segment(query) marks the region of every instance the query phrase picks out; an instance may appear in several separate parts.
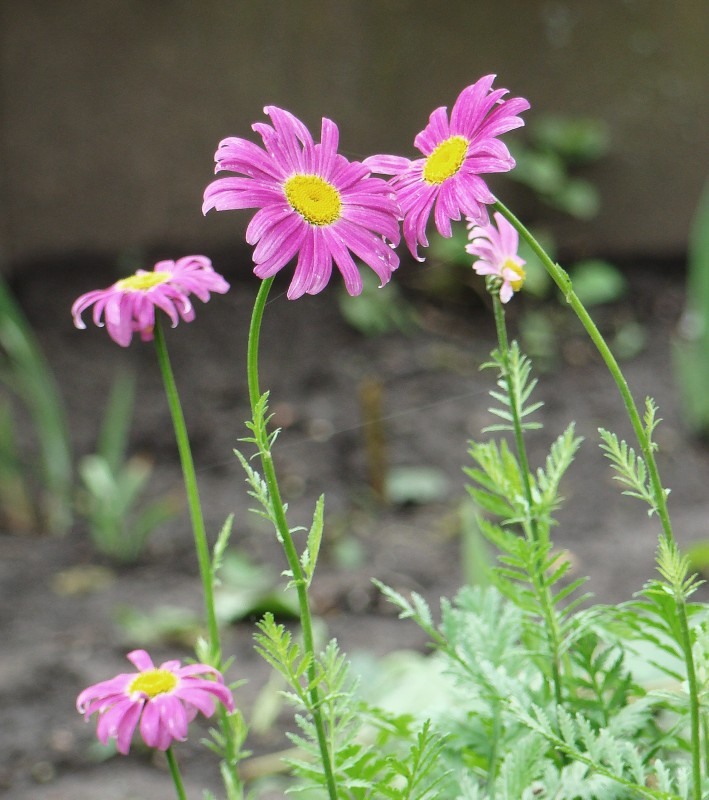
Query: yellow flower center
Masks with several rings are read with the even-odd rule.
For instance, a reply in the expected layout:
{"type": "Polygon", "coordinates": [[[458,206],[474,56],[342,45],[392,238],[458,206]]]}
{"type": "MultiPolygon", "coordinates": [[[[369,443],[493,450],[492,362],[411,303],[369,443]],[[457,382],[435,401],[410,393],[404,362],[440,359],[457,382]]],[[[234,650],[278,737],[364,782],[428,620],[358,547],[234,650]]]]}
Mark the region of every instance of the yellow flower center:
{"type": "Polygon", "coordinates": [[[115,287],[120,291],[147,291],[155,286],[167,281],[171,277],[170,273],[161,271],[145,272],[142,271],[134,275],[116,282],[115,287]]]}
{"type": "Polygon", "coordinates": [[[458,172],[464,161],[469,144],[468,140],[461,136],[452,136],[439,144],[427,158],[423,171],[423,178],[427,183],[435,185],[440,184],[458,172]]]}
{"type": "Polygon", "coordinates": [[[340,193],[333,185],[317,175],[303,174],[295,174],[284,183],[284,189],[287,200],[291,207],[303,217],[309,224],[322,226],[331,224],[341,217],[342,202],[340,193]]]}
{"type": "Polygon", "coordinates": [[[133,679],[128,687],[128,694],[138,693],[145,694],[151,699],[161,694],[169,693],[177,686],[178,678],[170,671],[163,669],[152,669],[142,672],[133,679]]]}
{"type": "Polygon", "coordinates": [[[526,272],[523,266],[508,258],[503,265],[503,269],[508,269],[515,273],[518,277],[514,280],[509,281],[514,292],[519,291],[524,283],[526,276],[526,272]]]}

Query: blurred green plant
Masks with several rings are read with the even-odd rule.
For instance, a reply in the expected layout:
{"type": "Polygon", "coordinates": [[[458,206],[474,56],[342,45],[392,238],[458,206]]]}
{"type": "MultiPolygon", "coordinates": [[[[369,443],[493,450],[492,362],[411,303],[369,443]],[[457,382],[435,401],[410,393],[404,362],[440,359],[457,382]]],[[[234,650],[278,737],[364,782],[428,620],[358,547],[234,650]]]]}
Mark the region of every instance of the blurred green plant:
{"type": "Polygon", "coordinates": [[[221,623],[232,624],[251,617],[258,618],[269,612],[282,619],[297,619],[298,613],[297,598],[292,588],[282,590],[277,574],[267,566],[258,566],[244,553],[233,548],[225,553],[220,565],[219,579],[215,587],[215,606],[217,615],[221,623]]]}
{"type": "Polygon", "coordinates": [[[517,144],[510,148],[517,163],[510,177],[533,191],[536,196],[548,205],[581,220],[591,219],[597,214],[600,206],[600,196],[595,185],[587,179],[573,175],[574,170],[597,161],[607,154],[609,145],[607,126],[600,120],[589,118],[579,118],[556,116],[547,116],[536,120],[533,125],[528,126],[529,139],[527,144],[517,144]]]}
{"type": "Polygon", "coordinates": [[[127,606],[121,606],[116,609],[114,618],[119,630],[121,640],[130,647],[169,646],[194,647],[203,630],[201,619],[198,613],[185,607],[172,605],[160,605],[148,611],[127,606]]]}
{"type": "Polygon", "coordinates": [[[7,284],[0,277],[0,380],[30,416],[39,448],[39,469],[28,463],[29,457],[21,454],[13,432],[15,418],[10,401],[0,401],[0,512],[10,526],[21,531],[44,529],[56,534],[65,534],[72,520],[73,468],[72,452],[64,410],[64,406],[52,373],[29,323],[7,284]]]}
{"type": "Polygon", "coordinates": [[[113,384],[97,443],[97,452],[81,459],[78,470],[84,488],[78,493],[77,504],[80,515],[87,520],[92,541],[98,551],[121,563],[131,563],[139,558],[149,537],[158,527],[178,514],[182,506],[182,500],[171,494],[166,494],[147,504],[142,503],[153,469],[151,461],[143,456],[134,456],[126,459],[126,449],[133,410],[135,383],[133,376],[121,373],[113,384]]]}
{"type": "Polygon", "coordinates": [[[352,297],[343,288],[338,294],[338,303],[340,312],[347,323],[366,336],[375,336],[397,330],[407,333],[415,329],[418,323],[416,312],[403,296],[396,282],[391,282],[380,288],[378,276],[368,270],[363,270],[361,274],[363,288],[360,296],[352,297]]]}
{"type": "Polygon", "coordinates": [[[686,306],[679,325],[673,348],[675,375],[684,413],[684,419],[689,429],[697,434],[706,435],[709,431],[709,182],[702,193],[692,226],[688,248],[686,306]]]}

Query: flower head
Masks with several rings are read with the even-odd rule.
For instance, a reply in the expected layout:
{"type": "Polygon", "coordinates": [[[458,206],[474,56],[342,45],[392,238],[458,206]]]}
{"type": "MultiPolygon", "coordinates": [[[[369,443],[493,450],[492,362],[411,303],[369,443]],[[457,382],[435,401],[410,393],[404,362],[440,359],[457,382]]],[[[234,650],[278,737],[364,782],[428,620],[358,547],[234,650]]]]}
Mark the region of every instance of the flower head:
{"type": "Polygon", "coordinates": [[[500,300],[504,303],[508,302],[514,293],[522,287],[526,276],[524,267],[525,261],[517,255],[518,245],[518,233],[509,221],[496,211],[494,217],[496,224],[477,225],[471,220],[468,225],[470,242],[466,247],[467,252],[480,258],[472,264],[475,272],[481,275],[492,276],[499,291],[500,300]]]}
{"type": "Polygon", "coordinates": [[[432,211],[438,232],[447,238],[452,235],[451,220],[461,220],[461,214],[482,225],[489,220],[485,205],[495,201],[481,174],[508,171],[516,165],[507,148],[497,137],[501,134],[525,124],[518,114],[529,108],[528,100],[521,98],[503,99],[507,89],[491,90],[495,75],[487,75],[463,90],[457,98],[449,118],[446,107],[439,107],[431,114],[428,126],[415,137],[414,144],[425,157],[413,160],[397,156],[381,155],[365,159],[364,163],[377,173],[394,176],[392,180],[404,218],[404,238],[412,254],[419,260],[418,245],[427,246],[426,226],[432,211]]]}
{"type": "Polygon", "coordinates": [[[234,711],[234,702],[230,691],[224,684],[222,675],[214,668],[204,664],[191,664],[183,667],[178,660],[166,661],[156,668],[146,651],[134,650],[126,656],[139,671],[135,673],[123,673],[109,680],[92,685],[80,693],[76,701],[77,709],[87,720],[93,713],[98,712],[97,737],[104,746],[110,738],[115,738],[118,751],[124,755],[128,754],[133,734],[138,725],[143,740],[150,747],[165,751],[174,740],[182,741],[186,740],[188,723],[194,719],[198,711],[208,718],[214,713],[216,698],[230,711],[234,711]]]}
{"type": "Polygon", "coordinates": [[[351,162],[337,152],[339,134],[337,126],[327,118],[322,119],[321,142],[316,144],[304,124],[288,111],[269,105],[264,110],[273,124],[257,123],[251,127],[262,137],[265,150],[242,138],[227,138],[221,142],[215,156],[217,171],[231,171],[242,175],[217,179],[208,186],[204,195],[203,211],[248,208],[259,208],[246,229],[246,241],[254,246],[255,275],[263,279],[273,276],[297,255],[295,272],[287,294],[290,299],[320,292],[330,280],[333,260],[343,277],[348,292],[354,296],[362,291],[362,280],[352,254],[367,264],[378,276],[382,285],[388,282],[399,261],[392,249],[400,240],[398,207],[393,190],[386,181],[371,176],[371,170],[358,162],[351,162]]]}
{"type": "Polygon", "coordinates": [[[129,345],[134,332],[139,332],[143,341],[152,341],[155,322],[155,308],[163,310],[169,317],[174,328],[181,317],[186,322],[193,321],[195,314],[188,295],[193,294],[205,303],[209,300],[210,292],[225,293],[230,288],[224,278],[213,270],[210,260],[204,256],[196,255],[182,258],[176,261],[159,261],[152,271],[139,270],[132,276],[119,280],[107,289],[91,291],[81,296],[73,303],[72,310],[75,327],[82,329],[86,327],[81,314],[93,304],[93,320],[98,327],[103,327],[102,316],[109,334],[114,341],[125,347],[129,345]]]}

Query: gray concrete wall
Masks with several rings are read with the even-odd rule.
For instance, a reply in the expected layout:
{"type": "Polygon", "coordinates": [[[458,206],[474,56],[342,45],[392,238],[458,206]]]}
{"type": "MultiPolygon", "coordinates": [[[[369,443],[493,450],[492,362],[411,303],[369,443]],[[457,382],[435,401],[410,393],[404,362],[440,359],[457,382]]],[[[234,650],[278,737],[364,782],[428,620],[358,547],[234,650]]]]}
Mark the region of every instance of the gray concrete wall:
{"type": "Polygon", "coordinates": [[[603,211],[591,225],[567,224],[561,233],[581,248],[663,254],[683,250],[690,216],[709,169],[709,3],[705,0],[451,0],[440,2],[319,0],[0,0],[0,173],[3,269],[18,269],[32,260],[75,251],[115,251],[166,243],[176,252],[224,247],[241,235],[248,217],[245,212],[200,215],[201,193],[212,176],[212,157],[219,139],[228,135],[248,136],[265,103],[283,105],[315,127],[323,114],[339,122],[343,150],[353,158],[381,151],[412,153],[412,140],[434,106],[452,103],[461,88],[489,71],[498,73],[498,83],[531,100],[531,115],[550,112],[595,116],[609,123],[613,152],[595,171],[603,193],[603,211]]]}

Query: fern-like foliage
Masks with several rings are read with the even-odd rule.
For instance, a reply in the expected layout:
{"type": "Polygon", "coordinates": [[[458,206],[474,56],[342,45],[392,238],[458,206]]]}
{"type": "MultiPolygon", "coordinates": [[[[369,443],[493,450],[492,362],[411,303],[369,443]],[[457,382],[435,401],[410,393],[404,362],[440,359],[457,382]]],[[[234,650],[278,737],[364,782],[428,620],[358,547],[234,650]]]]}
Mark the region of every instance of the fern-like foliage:
{"type": "Polygon", "coordinates": [[[647,503],[650,507],[649,514],[657,512],[657,505],[649,483],[647,469],[644,459],[631,447],[623,440],[619,439],[616,434],[599,427],[599,433],[602,440],[601,447],[616,473],[613,477],[627,488],[622,491],[624,495],[637,498],[647,503]]]}
{"type": "MultiPolygon", "coordinates": [[[[625,488],[622,494],[637,498],[648,504],[650,515],[657,512],[657,500],[648,476],[648,470],[644,458],[624,441],[619,439],[617,435],[602,428],[598,428],[602,441],[600,445],[615,472],[614,479],[620,482],[625,488]]],[[[646,400],[646,408],[643,421],[646,435],[651,450],[657,450],[657,445],[653,439],[654,432],[661,419],[657,416],[658,408],[653,399],[649,397],[646,400]]],[[[669,494],[669,489],[664,489],[665,494],[669,494]]]]}
{"type": "Polygon", "coordinates": [[[548,714],[540,708],[523,709],[513,701],[510,708],[528,728],[544,737],[557,751],[574,760],[576,772],[583,772],[582,783],[591,782],[582,792],[575,786],[572,794],[553,795],[570,798],[585,797],[600,800],[607,798],[652,798],[656,800],[686,800],[689,796],[689,780],[686,766],[675,766],[672,770],[660,760],[648,763],[643,753],[629,738],[627,729],[620,728],[618,735],[609,727],[598,730],[580,713],[573,715],[563,708],[556,708],[556,723],[551,722],[548,714]]]}
{"type": "Polygon", "coordinates": [[[565,430],[552,444],[545,462],[544,468],[538,468],[536,472],[536,481],[533,487],[534,504],[532,510],[533,516],[543,524],[547,530],[553,523],[552,516],[564,500],[559,493],[561,480],[572,463],[574,458],[583,439],[575,435],[575,425],[572,421],[565,430]]]}
{"type": "Polygon", "coordinates": [[[676,543],[661,536],[657,548],[657,568],[661,578],[647,581],[638,598],[620,607],[617,616],[621,626],[621,636],[632,637],[628,646],[633,647],[632,638],[650,646],[656,655],[646,656],[648,663],[680,686],[686,679],[685,633],[682,620],[682,608],[688,620],[688,632],[693,643],[706,615],[705,606],[686,602],[702,582],[689,573],[690,565],[689,559],[681,554],[676,543]]]}
{"type": "Polygon", "coordinates": [[[532,364],[529,358],[521,352],[517,342],[512,342],[506,360],[498,350],[492,352],[490,361],[483,364],[481,369],[490,368],[498,370],[499,376],[497,383],[499,390],[491,390],[490,395],[499,404],[488,409],[494,415],[504,421],[487,427],[482,432],[514,431],[513,420],[513,408],[517,411],[523,430],[532,430],[541,428],[541,423],[529,420],[529,417],[543,405],[542,401],[528,402],[538,381],[531,377],[532,364]]]}
{"type": "Polygon", "coordinates": [[[414,742],[403,757],[392,755],[387,760],[387,766],[390,772],[385,781],[379,781],[376,788],[380,795],[391,800],[434,800],[441,797],[441,789],[448,776],[447,772],[442,772],[438,765],[444,748],[445,740],[433,729],[430,720],[426,720],[417,734],[414,742]]]}
{"type": "Polygon", "coordinates": [[[625,651],[619,646],[603,641],[597,631],[589,630],[583,635],[577,638],[570,655],[574,668],[568,679],[575,699],[573,703],[574,710],[583,713],[597,730],[609,725],[612,719],[644,693],[636,684],[626,665],[625,651]]]}
{"type": "Polygon", "coordinates": [[[466,587],[452,601],[442,600],[440,626],[432,624],[432,613],[420,596],[412,602],[390,589],[386,594],[400,609],[401,616],[415,619],[429,632],[433,625],[436,650],[442,655],[461,701],[435,716],[435,727],[448,733],[440,763],[449,770],[446,793],[438,796],[472,800],[496,799],[607,800],[642,797],[682,800],[688,796],[688,779],[685,758],[662,760],[666,755],[681,752],[682,740],[657,724],[656,708],[670,708],[662,699],[636,686],[620,648],[600,636],[604,629],[599,608],[567,653],[569,660],[564,707],[557,706],[547,686],[539,680],[539,653],[526,631],[527,611],[502,596],[495,588],[466,587]]]}
{"type": "Polygon", "coordinates": [[[419,727],[413,717],[396,717],[378,708],[370,707],[359,699],[357,682],[351,675],[349,663],[333,639],[316,659],[314,681],[309,680],[309,661],[288,630],[267,613],[258,625],[256,648],[286,681],[289,689],[282,693],[296,711],[295,719],[298,731],[287,734],[299,754],[285,760],[299,781],[288,789],[288,793],[303,793],[308,797],[324,797],[325,778],[313,714],[313,685],[318,687],[318,705],[325,728],[335,780],[341,800],[373,800],[378,797],[396,800],[433,800],[447,779],[447,770],[441,768],[440,757],[446,739],[426,720],[419,727]]]}
{"type": "MultiPolygon", "coordinates": [[[[256,506],[249,510],[269,521],[273,527],[278,541],[283,545],[283,537],[274,505],[267,482],[251,464],[250,460],[239,450],[235,448],[234,452],[246,474],[246,482],[249,487],[248,493],[256,502],[256,506]]],[[[302,574],[301,580],[307,588],[311,585],[319,553],[324,527],[324,495],[321,495],[316,503],[311,526],[308,532],[306,543],[299,557],[302,574]]],[[[246,443],[254,444],[262,458],[271,459],[271,449],[280,430],[268,432],[267,428],[272,415],[268,411],[268,391],[260,397],[254,411],[253,419],[245,424],[253,434],[240,440],[246,443]]],[[[295,586],[292,570],[285,570],[283,574],[291,579],[289,587],[295,586]]],[[[299,527],[288,528],[291,536],[306,529],[299,527]]],[[[283,511],[287,512],[287,504],[283,504],[283,511]]]]}
{"type": "MultiPolygon", "coordinates": [[[[569,560],[550,541],[563,478],[581,444],[572,424],[554,441],[542,468],[529,469],[520,433],[530,428],[529,415],[540,406],[531,399],[534,386],[529,363],[514,345],[506,359],[495,353],[491,365],[500,371],[493,413],[504,422],[490,429],[513,433],[514,447],[505,439],[469,444],[474,465],[465,470],[471,482],[469,491],[480,512],[476,524],[497,552],[490,588],[464,588],[453,601],[441,601],[441,622],[437,625],[424,598],[415,594],[408,598],[380,584],[381,591],[399,608],[400,617],[412,619],[427,632],[461,700],[433,718],[434,727],[448,734],[441,752],[441,798],[461,800],[687,800],[707,796],[696,757],[698,742],[709,742],[709,698],[709,620],[703,607],[687,602],[700,583],[690,573],[688,560],[669,537],[661,536],[657,556],[658,579],[648,583],[639,599],[618,609],[599,605],[581,608],[588,597],[581,592],[585,578],[571,578],[569,560]],[[639,658],[670,680],[661,689],[640,685],[636,670],[639,658]]],[[[627,494],[640,498],[657,510],[645,460],[615,434],[601,430],[602,446],[627,494]]],[[[648,399],[643,424],[650,447],[658,420],[656,404],[648,399]]]]}
{"type": "Polygon", "coordinates": [[[534,524],[539,536],[546,537],[554,523],[553,514],[563,502],[559,494],[560,481],[571,464],[582,441],[575,433],[575,427],[572,422],[552,445],[543,467],[527,477],[531,487],[532,503],[530,507],[525,495],[522,472],[518,459],[511,451],[506,441],[497,442],[493,440],[482,443],[470,442],[469,453],[478,466],[474,468],[464,468],[464,472],[473,482],[468,490],[476,504],[487,512],[502,518],[505,524],[534,524]]]}

